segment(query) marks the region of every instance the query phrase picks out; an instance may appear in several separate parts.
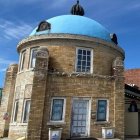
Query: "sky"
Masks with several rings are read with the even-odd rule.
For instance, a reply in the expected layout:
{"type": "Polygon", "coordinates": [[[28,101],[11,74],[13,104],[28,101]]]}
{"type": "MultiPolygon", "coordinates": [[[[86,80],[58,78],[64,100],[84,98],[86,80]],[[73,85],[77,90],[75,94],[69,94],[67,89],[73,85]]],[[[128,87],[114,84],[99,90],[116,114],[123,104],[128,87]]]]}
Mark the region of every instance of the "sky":
{"type": "MultiPolygon", "coordinates": [[[[76,3],[76,0],[19,0],[0,0],[0,8],[1,6],[0,15],[0,87],[3,87],[4,83],[5,71],[9,64],[18,63],[19,54],[17,53],[16,49],[18,42],[27,37],[38,24],[42,21],[58,15],[65,15],[70,14],[70,10],[72,5],[76,3]]],[[[125,51],[125,69],[140,68],[140,45],[139,47],[140,41],[140,0],[80,0],[80,3],[83,7],[85,11],[85,16],[91,18],[95,20],[101,24],[106,28],[107,28],[110,33],[116,33],[118,37],[119,46],[121,46],[125,51]]]]}

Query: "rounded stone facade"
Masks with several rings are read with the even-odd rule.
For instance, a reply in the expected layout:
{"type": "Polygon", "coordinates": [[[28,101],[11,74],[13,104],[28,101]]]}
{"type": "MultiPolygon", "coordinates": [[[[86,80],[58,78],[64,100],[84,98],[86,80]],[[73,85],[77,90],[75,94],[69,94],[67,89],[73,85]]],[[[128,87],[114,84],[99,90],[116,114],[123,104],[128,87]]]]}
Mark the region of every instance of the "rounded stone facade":
{"type": "Polygon", "coordinates": [[[124,81],[123,76],[123,66],[114,64],[115,60],[118,58],[123,61],[125,56],[123,49],[113,43],[110,38],[109,32],[99,24],[92,20],[85,17],[67,15],[66,16],[55,17],[46,21],[51,24],[51,28],[50,32],[46,31],[36,32],[36,28],[28,38],[24,39],[18,44],[17,49],[20,54],[19,68],[16,79],[15,92],[13,107],[15,106],[15,102],[19,101],[19,110],[16,123],[11,119],[9,135],[10,138],[16,138],[27,135],[28,139],[41,140],[39,139],[46,140],[49,136],[49,129],[62,128],[62,140],[72,137],[71,129],[72,119],[72,105],[75,100],[83,100],[88,102],[88,116],[86,129],[88,129],[86,137],[101,137],[101,131],[102,127],[107,126],[107,127],[116,126],[116,136],[122,139],[124,138],[124,127],[123,122],[124,104],[124,86],[122,86],[124,81]],[[64,99],[65,106],[64,110],[63,121],[58,122],[52,121],[50,115],[52,112],[52,100],[59,98],[64,99]],[[98,108],[98,100],[102,100],[103,99],[108,103],[107,118],[105,122],[97,122],[96,115],[98,108]],[[27,100],[31,101],[30,113],[29,118],[29,122],[24,123],[24,114],[25,104],[27,100]]]}

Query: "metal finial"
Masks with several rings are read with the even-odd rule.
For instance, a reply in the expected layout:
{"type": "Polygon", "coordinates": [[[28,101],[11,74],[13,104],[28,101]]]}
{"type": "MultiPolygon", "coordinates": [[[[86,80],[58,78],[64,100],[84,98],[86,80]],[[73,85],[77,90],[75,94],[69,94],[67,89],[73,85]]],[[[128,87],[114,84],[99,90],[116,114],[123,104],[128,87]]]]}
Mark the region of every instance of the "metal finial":
{"type": "Polygon", "coordinates": [[[79,4],[79,0],[77,0],[77,4],[73,5],[71,9],[71,14],[76,15],[84,16],[82,15],[84,15],[84,11],[83,7],[79,4]]]}

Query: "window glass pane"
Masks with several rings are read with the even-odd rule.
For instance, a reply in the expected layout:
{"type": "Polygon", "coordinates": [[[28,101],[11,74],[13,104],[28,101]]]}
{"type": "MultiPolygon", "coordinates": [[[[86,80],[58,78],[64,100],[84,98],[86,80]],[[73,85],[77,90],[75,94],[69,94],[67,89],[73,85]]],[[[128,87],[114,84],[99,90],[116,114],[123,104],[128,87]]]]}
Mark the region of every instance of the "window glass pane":
{"type": "Polygon", "coordinates": [[[82,61],[82,66],[86,66],[86,61],[82,61]]]}
{"type": "Polygon", "coordinates": [[[91,52],[89,51],[87,51],[87,55],[91,55],[91,52]]]}
{"type": "Polygon", "coordinates": [[[98,102],[98,106],[97,117],[97,121],[106,121],[107,105],[107,100],[99,100],[98,102]]]}
{"type": "Polygon", "coordinates": [[[86,56],[83,56],[83,60],[86,60],[86,56]]]}
{"type": "Polygon", "coordinates": [[[82,50],[80,48],[78,51],[78,54],[82,54],[82,50]]]}
{"type": "Polygon", "coordinates": [[[26,123],[28,122],[29,115],[30,107],[30,100],[26,100],[25,103],[24,113],[22,114],[24,114],[23,118],[23,122],[26,123]]]}
{"type": "Polygon", "coordinates": [[[18,110],[18,106],[19,102],[17,101],[15,101],[14,112],[13,121],[16,122],[17,120],[18,110]]]}
{"type": "Polygon", "coordinates": [[[56,121],[61,121],[63,118],[62,119],[63,115],[63,111],[64,99],[53,99],[52,112],[51,116],[51,120],[56,121]]]}
{"type": "Polygon", "coordinates": [[[83,55],[86,55],[86,50],[83,50],[83,55]]]}
{"type": "Polygon", "coordinates": [[[90,67],[86,67],[86,72],[90,72],[90,67]]]}
{"type": "Polygon", "coordinates": [[[81,72],[81,66],[77,66],[77,72],[81,72]]]}
{"type": "Polygon", "coordinates": [[[81,61],[78,61],[78,65],[80,66],[81,65],[81,61]]]}
{"type": "Polygon", "coordinates": [[[20,71],[24,69],[25,67],[25,57],[26,51],[23,51],[21,55],[20,66],[20,71]]]}
{"type": "Polygon", "coordinates": [[[90,61],[90,56],[87,56],[87,61],[90,61]]]}
{"type": "Polygon", "coordinates": [[[86,68],[85,70],[86,67],[82,66],[82,72],[85,72],[86,68]]]}
{"type": "Polygon", "coordinates": [[[82,55],[78,55],[78,60],[82,61],[80,60],[82,60],[82,55]]]}
{"type": "Polygon", "coordinates": [[[36,59],[37,49],[32,49],[31,64],[31,68],[34,68],[35,66],[36,59]]]}
{"type": "Polygon", "coordinates": [[[87,62],[87,66],[91,67],[90,66],[90,62],[87,62]]]}

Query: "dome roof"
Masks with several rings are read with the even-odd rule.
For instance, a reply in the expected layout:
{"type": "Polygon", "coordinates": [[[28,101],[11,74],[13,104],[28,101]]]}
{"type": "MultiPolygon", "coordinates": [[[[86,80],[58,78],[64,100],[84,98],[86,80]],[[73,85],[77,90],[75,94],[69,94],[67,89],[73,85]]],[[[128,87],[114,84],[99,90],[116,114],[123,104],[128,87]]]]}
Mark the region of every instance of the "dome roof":
{"type": "Polygon", "coordinates": [[[34,29],[30,35],[31,36],[35,35],[48,34],[54,34],[52,33],[59,34],[67,34],[82,35],[92,37],[99,38],[108,41],[112,42],[111,41],[110,34],[102,25],[95,21],[89,18],[81,16],[73,15],[64,15],[60,16],[54,17],[53,18],[46,20],[51,25],[51,29],[42,31],[37,31],[37,28],[34,29]]]}

